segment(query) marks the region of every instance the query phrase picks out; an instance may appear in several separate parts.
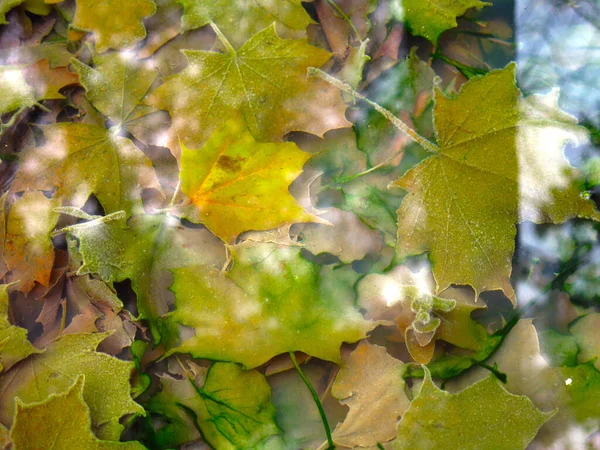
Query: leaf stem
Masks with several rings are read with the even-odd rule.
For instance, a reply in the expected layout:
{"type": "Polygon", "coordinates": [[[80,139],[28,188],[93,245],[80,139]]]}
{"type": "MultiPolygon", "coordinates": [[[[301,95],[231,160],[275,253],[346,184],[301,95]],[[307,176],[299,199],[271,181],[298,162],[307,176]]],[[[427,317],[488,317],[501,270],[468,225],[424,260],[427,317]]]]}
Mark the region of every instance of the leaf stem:
{"type": "Polygon", "coordinates": [[[236,54],[236,50],[234,48],[219,28],[215,23],[211,22],[210,21],[210,25],[220,42],[225,46],[229,53],[234,54],[236,54]]]}
{"type": "Polygon", "coordinates": [[[345,177],[337,181],[338,184],[343,184],[345,183],[366,175],[377,170],[386,165],[393,159],[404,153],[404,149],[402,149],[395,153],[378,164],[364,171],[357,174],[345,177]]]}
{"type": "Polygon", "coordinates": [[[347,22],[356,36],[361,45],[364,43],[364,42],[355,26],[352,21],[344,11],[332,0],[327,0],[331,7],[336,10],[336,12],[340,15],[343,20],[347,22]]]}
{"type": "Polygon", "coordinates": [[[338,88],[338,89],[366,102],[382,115],[397,128],[428,151],[432,153],[439,153],[439,147],[419,134],[405,123],[388,110],[364,96],[355,91],[350,85],[335,78],[317,68],[309,67],[308,70],[308,74],[319,78],[338,88]]]}
{"type": "Polygon", "coordinates": [[[292,363],[305,384],[309,390],[318,409],[325,431],[327,438],[328,446],[327,450],[336,449],[332,439],[331,432],[327,419],[326,415],[321,402],[315,390],[312,385],[299,366],[295,356],[294,352],[289,352],[290,360],[291,358],[292,363]]]}

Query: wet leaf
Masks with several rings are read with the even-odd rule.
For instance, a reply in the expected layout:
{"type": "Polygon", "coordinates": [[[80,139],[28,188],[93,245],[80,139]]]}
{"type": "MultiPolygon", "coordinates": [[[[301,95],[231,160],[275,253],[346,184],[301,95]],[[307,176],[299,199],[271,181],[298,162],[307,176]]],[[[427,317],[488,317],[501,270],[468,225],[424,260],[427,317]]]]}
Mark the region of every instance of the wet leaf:
{"type": "Polygon", "coordinates": [[[509,279],[514,248],[515,224],[521,221],[560,223],[572,217],[600,218],[591,201],[583,197],[576,179],[577,173],[564,157],[563,146],[565,142],[586,139],[584,130],[576,126],[576,119],[560,110],[557,105],[557,92],[542,96],[521,97],[514,80],[515,65],[511,64],[504,69],[470,80],[455,97],[447,97],[436,88],[434,113],[439,151],[413,168],[393,184],[409,191],[398,211],[398,252],[401,257],[428,252],[439,293],[451,284],[471,285],[478,294],[485,290],[501,290],[514,301],[514,292],[509,279]],[[487,98],[484,106],[479,102],[483,95],[487,98]]]}
{"type": "Polygon", "coordinates": [[[195,329],[195,336],[185,340],[171,352],[191,353],[195,357],[239,362],[248,368],[257,367],[278,354],[294,351],[300,351],[325,360],[340,362],[339,348],[342,342],[355,342],[363,338],[377,324],[365,320],[348,299],[322,295],[324,288],[319,276],[318,266],[301,258],[300,249],[264,244],[255,246],[243,245],[233,250],[235,262],[232,269],[226,274],[201,266],[190,266],[174,270],[174,283],[171,288],[176,296],[175,311],[167,317],[171,323],[184,325],[195,329]]]}
{"type": "Polygon", "coordinates": [[[238,50],[229,49],[225,54],[212,51],[184,50],[189,63],[185,70],[168,78],[151,96],[148,103],[156,107],[169,111],[173,122],[170,149],[178,156],[177,139],[189,147],[195,148],[204,143],[219,124],[242,112],[248,128],[255,138],[262,141],[280,140],[282,136],[291,131],[306,131],[320,136],[328,130],[349,125],[344,116],[345,106],[341,100],[339,92],[326,83],[306,75],[307,68],[311,66],[320,67],[328,61],[330,53],[310,45],[304,40],[281,39],[273,27],[268,27],[252,37],[238,50]]]}
{"type": "Polygon", "coordinates": [[[402,362],[390,356],[383,347],[362,342],[351,354],[338,374],[332,387],[332,395],[350,408],[348,415],[343,423],[337,427],[333,433],[334,442],[340,445],[352,448],[356,446],[365,447],[374,446],[378,443],[390,441],[396,437],[398,421],[407,409],[410,402],[405,392],[405,383],[402,377],[404,366],[402,362]]]}
{"type": "Polygon", "coordinates": [[[45,448],[65,449],[114,450],[144,450],[144,446],[136,442],[121,443],[100,440],[92,433],[89,415],[89,409],[84,400],[84,389],[85,377],[80,374],[73,385],[63,392],[50,395],[45,401],[25,404],[17,398],[15,421],[10,436],[16,448],[24,450],[35,450],[45,448]]]}
{"type": "Polygon", "coordinates": [[[163,417],[170,423],[157,431],[157,440],[161,448],[179,446],[202,437],[211,447],[222,449],[257,448],[259,443],[271,436],[280,433],[275,421],[275,410],[270,401],[271,390],[264,376],[256,371],[243,371],[238,364],[226,363],[214,363],[207,371],[196,376],[188,372],[184,379],[177,379],[166,375],[161,378],[162,391],[151,399],[147,406],[150,412],[163,417]]]}
{"type": "Polygon", "coordinates": [[[301,151],[294,143],[263,144],[256,141],[241,121],[233,120],[216,130],[205,146],[197,150],[191,150],[182,145],[181,166],[181,189],[191,200],[199,212],[202,223],[225,242],[230,243],[242,232],[250,230],[267,230],[298,222],[318,222],[318,218],[304,211],[288,191],[288,186],[302,172],[302,167],[311,155],[301,151]]]}
{"type": "Polygon", "coordinates": [[[143,409],[131,399],[129,380],[134,363],[122,361],[105,354],[96,352],[96,348],[108,334],[68,334],[57,339],[42,353],[32,355],[13,367],[0,378],[0,421],[6,425],[12,424],[15,407],[14,400],[17,396],[24,404],[45,401],[50,395],[62,392],[70,387],[80,375],[84,375],[86,380],[82,395],[90,409],[91,421],[95,428],[108,424],[112,427],[110,435],[104,437],[108,439],[118,440],[123,427],[119,425],[119,419],[126,414],[143,414],[143,409]]]}
{"type": "Polygon", "coordinates": [[[418,394],[400,421],[397,438],[391,446],[395,449],[411,449],[415,448],[443,450],[448,449],[478,449],[483,441],[489,448],[512,450],[525,449],[540,427],[555,413],[541,413],[527,397],[513,395],[506,391],[495,377],[491,375],[456,394],[451,394],[438,388],[433,383],[427,370],[426,376],[418,394]]]}
{"type": "Polygon", "coordinates": [[[55,196],[62,198],[73,206],[82,206],[91,194],[95,194],[107,213],[123,210],[130,214],[141,209],[140,188],[152,188],[162,190],[150,161],[129,139],[115,135],[103,128],[91,125],[72,123],[58,123],[43,128],[46,143],[42,146],[29,148],[23,158],[22,167],[12,187],[13,191],[32,189],[49,190],[56,189],[55,196]]]}

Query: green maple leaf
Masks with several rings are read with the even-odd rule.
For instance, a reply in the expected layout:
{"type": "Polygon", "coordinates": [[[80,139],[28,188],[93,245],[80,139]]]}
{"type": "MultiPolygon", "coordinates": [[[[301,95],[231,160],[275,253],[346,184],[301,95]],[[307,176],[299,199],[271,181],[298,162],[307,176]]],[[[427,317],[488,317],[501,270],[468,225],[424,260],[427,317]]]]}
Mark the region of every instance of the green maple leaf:
{"type": "Polygon", "coordinates": [[[396,5],[396,10],[404,12],[401,14],[395,13],[401,16],[398,18],[407,22],[413,35],[425,37],[434,44],[438,41],[440,34],[449,29],[457,26],[456,17],[463,15],[469,8],[481,8],[492,4],[478,0],[393,0],[396,5]],[[400,1],[403,6],[399,6],[400,1]]]}
{"type": "Polygon", "coordinates": [[[25,0],[0,0],[0,24],[7,24],[6,15],[10,10],[17,6],[21,4],[25,0]]]}
{"type": "Polygon", "coordinates": [[[17,281],[17,288],[27,294],[37,282],[48,288],[50,280],[50,275],[54,262],[54,247],[50,235],[58,220],[59,214],[53,210],[61,204],[55,199],[48,199],[40,192],[26,192],[23,196],[14,202],[9,211],[6,221],[6,231],[4,245],[4,255],[7,269],[11,271],[11,279],[17,281]]]}
{"type": "Polygon", "coordinates": [[[392,444],[392,449],[455,450],[475,450],[483,447],[498,450],[524,450],[542,425],[553,416],[556,412],[544,413],[538,410],[527,397],[514,395],[506,391],[495,377],[491,375],[456,394],[451,394],[436,387],[432,381],[430,373],[426,370],[425,378],[418,395],[414,399],[399,423],[397,439],[392,444]]]}
{"type": "Polygon", "coordinates": [[[275,22],[277,31],[280,36],[288,38],[300,38],[305,36],[305,30],[309,24],[314,23],[302,5],[301,0],[279,1],[275,2],[268,0],[174,0],[183,6],[182,27],[184,31],[205,26],[211,22],[215,23],[223,32],[227,36],[231,36],[230,41],[236,48],[242,45],[246,39],[275,22]]]}
{"type": "Polygon", "coordinates": [[[219,124],[242,112],[250,132],[260,141],[280,140],[282,136],[291,131],[304,131],[321,136],[325,131],[349,125],[344,116],[345,107],[338,92],[325,82],[307,76],[307,67],[320,67],[330,59],[330,53],[307,44],[306,40],[289,40],[278,37],[274,27],[269,27],[254,35],[237,52],[229,45],[226,53],[192,50],[183,51],[189,62],[185,70],[168,78],[149,98],[148,104],[170,112],[173,124],[171,131],[171,150],[177,155],[177,139],[193,149],[204,143],[219,124]]]}
{"type": "Polygon", "coordinates": [[[143,215],[131,218],[127,223],[117,220],[106,223],[95,223],[91,222],[70,228],[70,232],[79,239],[83,265],[78,271],[79,274],[96,273],[109,283],[130,279],[137,296],[137,304],[140,318],[148,319],[155,342],[161,341],[162,334],[169,331],[162,328],[158,319],[169,310],[170,301],[168,287],[171,282],[169,270],[187,265],[202,263],[208,265],[222,266],[225,260],[225,249],[221,242],[206,230],[189,229],[182,227],[179,221],[167,215],[143,215]]]}
{"type": "Polygon", "coordinates": [[[29,148],[25,153],[20,170],[12,187],[13,191],[22,191],[28,189],[49,190],[56,189],[55,196],[63,198],[75,206],[82,206],[91,194],[95,195],[108,213],[123,210],[130,214],[142,208],[140,196],[141,188],[150,188],[161,189],[150,160],[129,139],[115,135],[103,128],[81,123],[58,123],[53,125],[42,127],[46,141],[44,146],[29,148]]]}
{"type": "Polygon", "coordinates": [[[35,90],[32,86],[28,84],[23,74],[23,68],[18,66],[5,66],[0,68],[0,114],[8,113],[19,109],[34,106],[36,102],[35,90]]]}
{"type": "Polygon", "coordinates": [[[9,285],[0,285],[0,372],[8,370],[15,364],[32,354],[39,351],[27,340],[27,330],[11,324],[8,319],[8,309],[9,305],[8,290],[9,285]]]}
{"type": "Polygon", "coordinates": [[[76,449],[97,450],[144,450],[144,446],[136,442],[130,442],[124,443],[98,440],[92,432],[90,426],[89,409],[84,400],[84,376],[80,375],[72,385],[66,391],[51,395],[45,401],[26,404],[17,399],[14,423],[10,436],[16,448],[23,450],[33,450],[49,448],[60,450],[76,449]]]}
{"type": "Polygon", "coordinates": [[[401,257],[428,251],[439,293],[451,284],[471,285],[477,292],[500,289],[514,301],[514,292],[509,280],[517,222],[522,221],[561,223],[572,216],[600,219],[591,201],[584,197],[576,181],[577,173],[564,157],[562,148],[565,142],[584,139],[586,134],[576,124],[576,119],[560,110],[557,105],[557,91],[545,96],[521,97],[514,78],[515,65],[511,64],[504,69],[470,80],[455,97],[446,97],[436,88],[434,116],[439,147],[434,154],[410,170],[394,184],[409,192],[398,210],[398,252],[401,257]]]}
{"type": "Polygon", "coordinates": [[[176,297],[175,310],[165,319],[174,324],[182,324],[195,330],[196,335],[183,341],[181,345],[170,352],[191,353],[194,357],[239,362],[249,369],[258,366],[279,354],[294,351],[300,351],[325,360],[340,362],[339,348],[343,342],[355,342],[363,338],[377,323],[364,320],[348,297],[338,298],[330,294],[319,275],[318,266],[303,259],[299,248],[279,247],[274,244],[258,245],[244,245],[233,249],[235,262],[233,268],[226,274],[200,266],[191,266],[173,270],[174,282],[171,288],[176,297]]]}
{"type": "Polygon", "coordinates": [[[101,55],[94,55],[94,68],[90,67],[73,58],[72,63],[80,76],[81,82],[87,93],[87,98],[92,104],[97,109],[108,118],[114,126],[128,129],[132,122],[156,111],[148,106],[140,105],[141,101],[145,98],[151,87],[158,77],[158,71],[154,68],[149,67],[145,64],[141,64],[134,58],[114,52],[101,55]]]}
{"type": "Polygon", "coordinates": [[[176,447],[202,437],[212,448],[231,450],[246,448],[256,448],[261,441],[280,432],[275,420],[275,409],[270,402],[271,390],[264,376],[255,370],[243,371],[239,365],[230,363],[213,363],[204,375],[193,376],[189,373],[181,380],[166,376],[161,377],[162,391],[151,399],[146,406],[150,412],[162,416],[169,424],[157,431],[157,441],[161,448],[176,447]]]}
{"type": "Polygon", "coordinates": [[[128,0],[125,4],[119,0],[76,0],[76,10],[72,25],[76,29],[93,32],[96,40],[96,48],[99,52],[103,53],[110,49],[121,49],[132,47],[136,42],[145,38],[146,31],[142,21],[155,13],[156,6],[152,0],[128,0]]]}
{"type": "Polygon", "coordinates": [[[253,138],[242,121],[233,119],[215,131],[205,146],[198,150],[191,150],[182,145],[181,166],[180,178],[182,191],[189,196],[199,212],[201,221],[216,235],[228,244],[241,233],[250,230],[267,230],[298,222],[318,222],[318,218],[305,212],[288,191],[288,186],[302,171],[302,166],[311,156],[307,153],[303,152],[293,143],[259,143],[253,138]]]}
{"type": "Polygon", "coordinates": [[[14,400],[17,396],[24,403],[45,401],[50,394],[62,392],[70,387],[80,375],[85,375],[86,382],[83,391],[83,396],[90,409],[92,423],[95,428],[104,427],[102,430],[108,439],[118,440],[122,427],[119,423],[119,419],[126,414],[143,414],[144,410],[131,399],[129,380],[134,363],[122,361],[103,353],[95,352],[96,347],[108,336],[107,332],[99,334],[67,334],[54,340],[42,353],[31,355],[4,373],[0,379],[0,421],[5,424],[11,424],[15,407],[14,400]]]}

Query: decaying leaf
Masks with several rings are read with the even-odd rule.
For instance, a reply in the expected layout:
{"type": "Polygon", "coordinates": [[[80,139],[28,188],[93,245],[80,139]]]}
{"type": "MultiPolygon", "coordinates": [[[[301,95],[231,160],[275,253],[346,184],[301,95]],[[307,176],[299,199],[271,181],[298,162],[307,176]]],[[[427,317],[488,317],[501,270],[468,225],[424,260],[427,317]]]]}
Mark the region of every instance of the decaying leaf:
{"type": "Polygon", "coordinates": [[[389,355],[383,347],[362,342],[350,355],[338,374],[332,387],[332,395],[351,408],[344,422],[333,431],[333,441],[339,445],[352,448],[356,446],[365,447],[374,446],[378,443],[390,441],[396,437],[397,432],[398,420],[408,408],[410,402],[405,392],[405,383],[402,377],[403,371],[403,363],[389,355]]]}
{"type": "Polygon", "coordinates": [[[27,192],[18,200],[13,203],[6,220],[6,237],[4,247],[4,257],[8,268],[11,272],[11,280],[18,282],[17,288],[25,293],[29,292],[37,282],[44,286],[48,287],[51,271],[54,261],[54,249],[50,234],[57,222],[59,214],[53,210],[61,204],[56,200],[47,198],[40,192],[27,192]]]}

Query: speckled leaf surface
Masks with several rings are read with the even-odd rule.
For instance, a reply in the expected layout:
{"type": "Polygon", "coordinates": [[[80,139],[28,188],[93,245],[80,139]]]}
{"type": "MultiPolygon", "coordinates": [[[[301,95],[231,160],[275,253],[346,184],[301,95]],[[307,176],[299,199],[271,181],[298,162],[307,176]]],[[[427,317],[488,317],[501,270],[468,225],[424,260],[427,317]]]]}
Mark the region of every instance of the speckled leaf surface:
{"type": "Polygon", "coordinates": [[[152,0],[128,0],[125,4],[118,0],[76,0],[76,10],[72,25],[78,29],[93,32],[96,43],[96,48],[99,52],[103,53],[110,49],[123,49],[131,47],[146,36],[146,31],[142,21],[155,13],[156,6],[152,0]]]}
{"type": "MultiPolygon", "coordinates": [[[[131,399],[129,380],[134,363],[122,361],[94,349],[106,338],[107,334],[90,334],[68,334],[57,339],[42,353],[32,355],[13,367],[0,378],[0,421],[6,425],[12,424],[15,408],[14,398],[18,397],[24,403],[42,402],[50,395],[62,392],[72,386],[80,375],[84,375],[86,380],[82,395],[90,410],[92,425],[96,427],[109,424],[118,428],[119,419],[125,414],[143,414],[143,408],[131,399]]],[[[110,439],[119,439],[119,434],[110,436],[110,439]]]]}
{"type": "Polygon", "coordinates": [[[161,380],[163,388],[161,392],[150,400],[147,406],[150,412],[162,416],[170,423],[157,431],[159,444],[164,447],[175,447],[192,441],[201,436],[211,447],[227,450],[235,450],[241,448],[260,448],[259,444],[269,437],[281,433],[275,421],[275,410],[270,401],[271,390],[264,376],[256,371],[243,371],[239,365],[230,363],[214,363],[206,372],[195,375],[188,372],[184,380],[165,376],[161,380]],[[196,432],[190,434],[189,430],[196,428],[196,432]]]}
{"type": "Polygon", "coordinates": [[[576,181],[577,173],[563,156],[564,142],[585,138],[585,132],[576,126],[576,119],[558,109],[556,94],[523,98],[515,84],[514,76],[515,66],[511,64],[505,68],[469,81],[455,97],[447,97],[436,88],[434,115],[439,151],[413,168],[393,184],[409,191],[398,211],[398,252],[402,257],[428,251],[439,293],[451,284],[471,285],[477,293],[486,290],[501,290],[514,301],[514,292],[509,280],[517,222],[524,220],[559,223],[571,217],[600,218],[591,201],[583,197],[576,181]],[[483,95],[487,100],[484,106],[478,101],[483,95]]]}
{"type": "Polygon", "coordinates": [[[478,449],[485,446],[499,450],[524,450],[535,435],[537,431],[554,413],[540,413],[527,397],[514,395],[507,392],[496,378],[492,375],[456,394],[451,394],[438,388],[432,381],[428,371],[419,392],[399,423],[397,440],[391,445],[393,449],[412,449],[417,448],[425,450],[478,449]]]}
{"type": "Polygon", "coordinates": [[[238,362],[249,368],[253,368],[282,353],[301,351],[325,360],[340,362],[339,348],[342,342],[356,342],[364,337],[377,323],[365,320],[348,299],[337,299],[324,295],[324,288],[320,281],[318,267],[302,258],[299,249],[266,244],[258,246],[243,246],[234,250],[235,266],[226,274],[198,266],[187,267],[174,270],[174,282],[171,288],[176,295],[175,310],[167,320],[195,329],[195,336],[185,340],[174,351],[191,354],[195,357],[238,362]]]}
{"type": "Polygon", "coordinates": [[[249,38],[259,31],[269,26],[275,22],[277,33],[283,38],[301,38],[305,36],[307,26],[313,22],[303,7],[301,0],[288,0],[284,1],[272,0],[174,0],[183,6],[182,26],[183,30],[187,30],[202,27],[212,22],[216,24],[226,36],[230,36],[230,42],[238,49],[249,38]]]}
{"type": "Polygon", "coordinates": [[[12,187],[15,192],[27,189],[56,190],[55,197],[65,198],[73,206],[82,206],[91,194],[95,194],[107,213],[123,210],[130,214],[141,209],[140,191],[142,187],[161,189],[150,160],[127,138],[115,135],[101,127],[79,123],[59,123],[42,128],[47,142],[42,146],[29,148],[23,157],[23,168],[12,187]]]}
{"type": "Polygon", "coordinates": [[[50,448],[58,450],[76,449],[97,450],[144,450],[144,446],[136,442],[130,442],[124,443],[99,440],[92,432],[89,411],[83,396],[85,380],[84,376],[78,376],[73,385],[63,392],[50,395],[45,401],[26,404],[17,399],[15,421],[10,436],[16,448],[22,450],[34,450],[50,448]]]}
{"type": "Polygon", "coordinates": [[[177,139],[193,149],[205,142],[220,122],[226,121],[241,111],[251,133],[259,140],[276,141],[290,131],[303,131],[320,135],[331,129],[349,126],[344,116],[345,107],[337,90],[322,81],[307,77],[307,67],[320,67],[330,59],[330,53],[312,46],[304,40],[281,39],[277,34],[274,27],[268,27],[252,37],[238,50],[230,49],[224,53],[210,51],[184,50],[189,63],[185,70],[169,78],[149,97],[148,104],[169,111],[173,122],[170,147],[174,154],[179,155],[177,139]]]}

